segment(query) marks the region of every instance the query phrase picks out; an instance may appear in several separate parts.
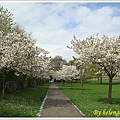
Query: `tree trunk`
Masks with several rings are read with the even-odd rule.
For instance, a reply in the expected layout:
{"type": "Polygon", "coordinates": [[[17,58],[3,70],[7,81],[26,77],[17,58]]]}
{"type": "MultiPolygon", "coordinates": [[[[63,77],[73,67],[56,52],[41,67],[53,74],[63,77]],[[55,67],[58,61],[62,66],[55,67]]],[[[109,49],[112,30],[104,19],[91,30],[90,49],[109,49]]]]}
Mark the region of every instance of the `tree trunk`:
{"type": "Polygon", "coordinates": [[[81,88],[82,86],[81,90],[82,95],[83,93],[83,79],[81,79],[81,88]]]}
{"type": "Polygon", "coordinates": [[[108,97],[108,104],[111,104],[112,102],[111,98],[112,100],[112,81],[113,77],[109,77],[109,84],[108,97]]]}
{"type": "Polygon", "coordinates": [[[99,77],[97,77],[98,81],[99,83],[99,77]]]}
{"type": "Polygon", "coordinates": [[[5,96],[5,76],[3,76],[2,81],[2,93],[1,98],[3,99],[5,96]]]}
{"type": "Polygon", "coordinates": [[[65,86],[65,80],[62,80],[63,86],[65,86]]]}
{"type": "Polygon", "coordinates": [[[78,84],[80,84],[80,79],[78,79],[78,84]]]}
{"type": "Polygon", "coordinates": [[[102,76],[100,76],[100,84],[102,84],[102,76]]]}
{"type": "Polygon", "coordinates": [[[1,98],[3,99],[5,96],[5,87],[6,77],[7,71],[7,67],[5,67],[3,68],[2,77],[3,75],[2,82],[2,93],[1,98]]]}
{"type": "Polygon", "coordinates": [[[65,84],[67,87],[67,80],[65,80],[65,84]]]}
{"type": "Polygon", "coordinates": [[[23,91],[25,88],[26,75],[23,75],[23,80],[21,82],[23,91]]]}
{"type": "Polygon", "coordinates": [[[41,78],[40,81],[40,85],[42,85],[43,78],[41,78]]]}
{"type": "Polygon", "coordinates": [[[72,88],[72,79],[71,81],[71,90],[72,88]]]}

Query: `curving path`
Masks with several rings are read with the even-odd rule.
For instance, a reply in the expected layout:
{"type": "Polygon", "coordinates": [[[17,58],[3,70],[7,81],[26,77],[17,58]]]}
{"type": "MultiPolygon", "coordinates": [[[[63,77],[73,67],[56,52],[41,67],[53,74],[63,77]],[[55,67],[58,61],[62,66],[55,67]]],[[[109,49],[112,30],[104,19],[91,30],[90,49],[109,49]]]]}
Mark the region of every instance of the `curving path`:
{"type": "Polygon", "coordinates": [[[45,98],[38,114],[36,115],[39,117],[85,117],[83,113],[82,115],[82,112],[70,101],[63,93],[54,83],[52,83],[49,88],[48,91],[48,92],[45,98]]]}

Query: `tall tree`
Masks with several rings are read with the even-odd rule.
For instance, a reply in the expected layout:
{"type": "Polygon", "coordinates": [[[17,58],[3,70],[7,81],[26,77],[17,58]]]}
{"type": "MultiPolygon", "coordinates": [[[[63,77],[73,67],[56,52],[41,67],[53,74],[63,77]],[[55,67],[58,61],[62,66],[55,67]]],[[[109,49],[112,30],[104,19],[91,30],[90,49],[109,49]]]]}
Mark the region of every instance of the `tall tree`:
{"type": "Polygon", "coordinates": [[[112,81],[114,77],[120,70],[120,38],[119,36],[113,37],[109,37],[104,35],[100,38],[99,39],[98,34],[94,35],[93,35],[83,40],[78,40],[74,35],[74,40],[71,41],[72,46],[68,47],[72,49],[81,56],[79,57],[83,59],[83,62],[87,62],[87,63],[91,62],[92,63],[97,64],[102,67],[109,78],[109,82],[108,97],[108,103],[111,104],[112,102],[112,81]]]}
{"type": "Polygon", "coordinates": [[[79,58],[80,59],[74,58],[76,67],[79,72],[79,79],[81,83],[81,92],[83,95],[83,83],[84,85],[85,76],[87,71],[87,67],[89,63],[87,65],[84,61],[83,63],[82,57],[81,59],[79,58]]]}
{"type": "Polygon", "coordinates": [[[13,14],[8,11],[9,10],[2,8],[4,7],[0,5],[0,31],[3,31],[4,33],[5,34],[13,31],[13,25],[15,25],[15,22],[13,22],[13,14]]]}
{"type": "Polygon", "coordinates": [[[49,64],[55,72],[56,71],[57,71],[61,69],[62,67],[66,62],[66,60],[65,60],[60,56],[55,56],[55,57],[50,59],[50,63],[49,64]]]}
{"type": "MultiPolygon", "coordinates": [[[[48,69],[47,71],[47,66],[49,58],[48,59],[47,55],[49,52],[41,48],[39,48],[36,46],[35,45],[35,41],[31,36],[31,34],[29,34],[19,27],[19,25],[17,25],[13,27],[12,25],[14,25],[13,23],[12,14],[2,7],[0,7],[0,70],[2,74],[2,98],[6,97],[5,96],[5,88],[7,71],[9,71],[9,69],[12,69],[17,72],[14,73],[21,73],[26,77],[27,76],[32,76],[38,78],[42,77],[47,77],[48,69]]],[[[18,75],[20,74],[16,74],[18,75]]]]}

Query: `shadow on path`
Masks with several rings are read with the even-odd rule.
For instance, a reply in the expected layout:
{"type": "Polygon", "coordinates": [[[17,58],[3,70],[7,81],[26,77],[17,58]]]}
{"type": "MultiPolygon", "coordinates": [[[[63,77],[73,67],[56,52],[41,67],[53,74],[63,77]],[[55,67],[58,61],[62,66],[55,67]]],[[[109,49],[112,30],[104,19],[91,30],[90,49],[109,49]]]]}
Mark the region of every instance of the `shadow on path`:
{"type": "Polygon", "coordinates": [[[37,116],[42,117],[85,117],[83,113],[82,115],[82,112],[70,101],[63,93],[54,83],[52,83],[49,88],[47,95],[43,102],[42,107],[41,105],[40,111],[37,115],[37,116]]]}

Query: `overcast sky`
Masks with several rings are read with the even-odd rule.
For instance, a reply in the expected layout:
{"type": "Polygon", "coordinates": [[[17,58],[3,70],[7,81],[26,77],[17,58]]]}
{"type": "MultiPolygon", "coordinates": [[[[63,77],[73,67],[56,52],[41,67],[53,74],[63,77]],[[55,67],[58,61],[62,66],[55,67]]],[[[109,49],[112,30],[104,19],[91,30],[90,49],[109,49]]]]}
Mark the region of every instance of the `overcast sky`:
{"type": "Polygon", "coordinates": [[[53,56],[59,55],[63,57],[63,59],[70,60],[72,59],[72,56],[76,56],[76,54],[71,50],[66,47],[71,45],[71,43],[70,43],[73,38],[73,34],[74,35],[79,39],[83,39],[90,36],[91,35],[98,33],[101,35],[106,34],[104,35],[115,36],[120,35],[120,1],[119,3],[113,2],[108,3],[106,2],[71,2],[36,2],[9,2],[5,1],[7,2],[0,2],[0,3],[3,7],[8,9],[12,14],[13,12],[14,20],[15,22],[19,23],[19,25],[27,31],[32,32],[32,36],[36,39],[36,45],[45,49],[50,52],[50,56],[55,57],[53,56]]]}

